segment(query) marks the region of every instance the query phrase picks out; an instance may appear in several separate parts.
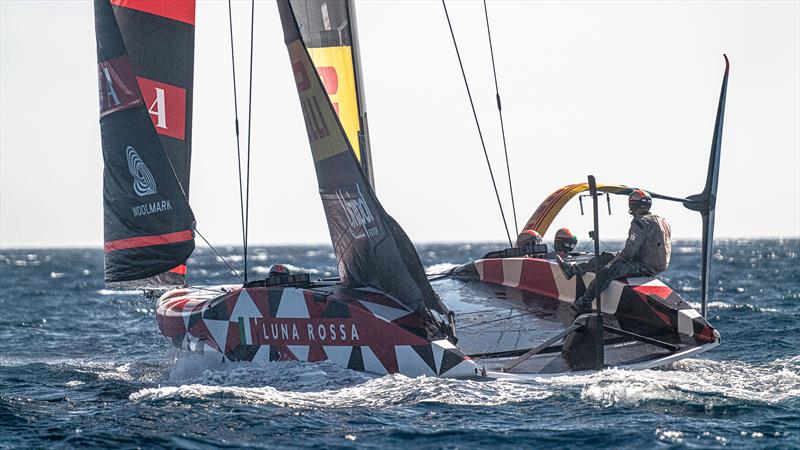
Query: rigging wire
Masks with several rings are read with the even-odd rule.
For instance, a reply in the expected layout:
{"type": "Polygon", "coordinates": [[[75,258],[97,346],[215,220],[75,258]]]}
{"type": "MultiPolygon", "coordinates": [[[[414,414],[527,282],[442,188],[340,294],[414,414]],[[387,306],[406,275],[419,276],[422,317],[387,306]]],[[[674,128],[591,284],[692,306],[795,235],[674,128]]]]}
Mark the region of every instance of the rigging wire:
{"type": "Polygon", "coordinates": [[[231,0],[228,1],[230,40],[233,86],[233,92],[235,115],[235,126],[237,159],[237,169],[239,184],[240,204],[242,227],[242,238],[244,255],[243,258],[245,269],[244,271],[245,277],[243,278],[236,272],[243,282],[246,282],[247,270],[247,234],[245,212],[242,174],[239,125],[236,74],[233,33],[231,0]]]}
{"type": "Polygon", "coordinates": [[[199,231],[195,226],[194,230],[203,240],[212,250],[225,264],[231,271],[235,275],[242,280],[244,284],[246,281],[239,272],[234,269],[231,265],[203,235],[199,231]]]}
{"type": "Polygon", "coordinates": [[[513,246],[501,200],[499,194],[483,136],[467,79],[458,47],[447,8],[444,0],[441,0],[447,20],[450,32],[461,70],[475,121],[489,172],[496,196],[508,241],[510,246],[513,246]]]}
{"type": "Polygon", "coordinates": [[[250,41],[249,81],[248,98],[248,125],[247,148],[247,160],[245,210],[245,229],[244,252],[244,269],[245,267],[244,277],[246,283],[247,277],[247,259],[249,228],[249,210],[250,178],[250,167],[252,119],[252,94],[253,70],[254,14],[254,10],[255,0],[251,0],[251,18],[250,41]]]}
{"type": "Polygon", "coordinates": [[[486,22],[486,26],[490,51],[496,94],[496,99],[500,123],[507,172],[513,216],[514,229],[516,234],[519,235],[518,223],[517,218],[510,169],[507,146],[502,109],[496,70],[495,60],[493,50],[493,45],[491,36],[487,5],[486,0],[484,0],[483,3],[486,22]]]}

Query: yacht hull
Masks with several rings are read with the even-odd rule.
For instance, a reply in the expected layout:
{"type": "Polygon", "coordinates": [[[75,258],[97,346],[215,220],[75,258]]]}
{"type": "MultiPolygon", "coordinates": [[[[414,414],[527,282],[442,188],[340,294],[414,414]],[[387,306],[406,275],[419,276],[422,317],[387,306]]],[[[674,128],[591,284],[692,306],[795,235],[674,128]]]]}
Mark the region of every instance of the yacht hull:
{"type": "MultiPolygon", "coordinates": [[[[442,332],[431,328],[423,315],[410,310],[384,293],[368,288],[355,289],[335,283],[318,283],[303,287],[251,287],[231,286],[177,289],[163,294],[156,305],[159,330],[177,347],[188,351],[214,355],[224,361],[251,361],[258,364],[291,360],[318,362],[327,360],[345,368],[379,374],[399,373],[408,376],[523,378],[573,373],[560,345],[552,346],[516,365],[515,358],[571,325],[575,315],[568,307],[592,279],[591,273],[567,281],[554,261],[534,258],[482,259],[455,269],[454,276],[433,284],[456,317],[457,339],[446,339],[442,332]]],[[[606,331],[604,338],[605,366],[644,369],[662,366],[707,351],[720,343],[719,333],[673,290],[655,278],[631,278],[613,281],[604,293],[602,303],[605,325],[659,342],[645,342],[606,331]]]]}
{"type": "Polygon", "coordinates": [[[292,360],[315,362],[329,360],[341,367],[378,374],[401,373],[408,376],[468,377],[476,375],[474,362],[447,339],[429,339],[424,317],[405,308],[398,302],[371,289],[349,289],[339,284],[305,289],[294,287],[223,287],[204,289],[177,289],[163,294],[156,305],[159,330],[176,346],[185,350],[218,356],[222,361],[250,361],[261,364],[292,360]]]}

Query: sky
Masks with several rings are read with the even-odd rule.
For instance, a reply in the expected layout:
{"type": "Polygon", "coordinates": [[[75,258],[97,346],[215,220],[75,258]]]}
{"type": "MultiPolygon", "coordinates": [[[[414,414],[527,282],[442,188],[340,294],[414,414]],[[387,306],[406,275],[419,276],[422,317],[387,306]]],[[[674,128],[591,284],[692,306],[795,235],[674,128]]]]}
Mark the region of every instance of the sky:
{"type": "MultiPolygon", "coordinates": [[[[488,6],[519,226],[551,191],[594,174],[600,183],[622,183],[677,197],[702,191],[726,52],[731,62],[716,220],[716,237],[800,236],[800,2],[489,2],[488,6]]],[[[505,234],[441,3],[434,1],[358,1],[356,5],[377,196],[385,208],[417,243],[504,241],[505,234]]],[[[0,0],[0,247],[102,246],[102,169],[92,2],[0,0]]],[[[330,243],[306,135],[275,3],[258,0],[255,9],[250,245],[330,243]]],[[[215,245],[241,243],[232,86],[226,1],[197,1],[192,185],[190,200],[201,232],[215,245]]],[[[513,222],[482,2],[450,0],[448,7],[510,226],[513,222]]],[[[250,2],[233,1],[241,121],[245,124],[250,2]]],[[[676,238],[699,238],[700,216],[677,205],[657,200],[652,209],[669,220],[676,238]]],[[[568,204],[545,238],[549,240],[557,227],[570,227],[584,244],[592,216],[581,216],[577,200],[568,204]]],[[[604,238],[624,238],[629,220],[623,198],[600,216],[604,238]]]]}

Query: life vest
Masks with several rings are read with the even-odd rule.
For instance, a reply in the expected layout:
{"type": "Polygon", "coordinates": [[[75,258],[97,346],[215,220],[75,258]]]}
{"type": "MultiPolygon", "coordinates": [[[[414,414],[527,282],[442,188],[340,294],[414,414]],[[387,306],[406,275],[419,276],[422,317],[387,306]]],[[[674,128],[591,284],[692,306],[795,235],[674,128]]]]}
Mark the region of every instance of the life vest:
{"type": "Polygon", "coordinates": [[[645,240],[637,253],[637,257],[644,265],[655,273],[660,273],[667,269],[671,256],[671,229],[666,220],[661,217],[654,214],[647,214],[645,217],[648,223],[645,232],[645,240]]]}

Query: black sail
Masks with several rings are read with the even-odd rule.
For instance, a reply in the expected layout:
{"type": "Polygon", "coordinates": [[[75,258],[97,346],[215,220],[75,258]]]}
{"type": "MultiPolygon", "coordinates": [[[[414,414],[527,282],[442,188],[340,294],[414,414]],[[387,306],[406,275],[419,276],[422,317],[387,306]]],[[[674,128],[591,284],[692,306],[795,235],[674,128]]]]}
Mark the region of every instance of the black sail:
{"type": "MultiPolygon", "coordinates": [[[[410,240],[396,221],[389,216],[378,201],[360,166],[302,39],[295,16],[295,10],[305,10],[307,2],[278,0],[278,4],[286,42],[304,117],[316,171],[319,189],[338,263],[339,273],[344,283],[375,288],[392,296],[414,311],[424,313],[430,309],[446,315],[447,309],[430,286],[419,258],[410,240]]],[[[328,6],[336,2],[328,1],[328,6]]]]}
{"type": "Polygon", "coordinates": [[[186,260],[194,249],[194,217],[187,198],[190,154],[191,95],[194,36],[194,1],[95,0],[95,17],[100,105],[100,123],[104,163],[104,220],[105,282],[125,284],[154,277],[141,284],[182,284],[186,260]]]}

